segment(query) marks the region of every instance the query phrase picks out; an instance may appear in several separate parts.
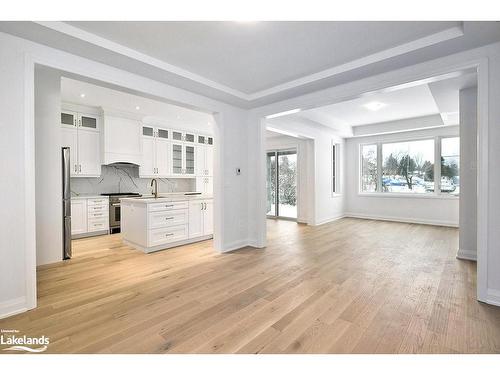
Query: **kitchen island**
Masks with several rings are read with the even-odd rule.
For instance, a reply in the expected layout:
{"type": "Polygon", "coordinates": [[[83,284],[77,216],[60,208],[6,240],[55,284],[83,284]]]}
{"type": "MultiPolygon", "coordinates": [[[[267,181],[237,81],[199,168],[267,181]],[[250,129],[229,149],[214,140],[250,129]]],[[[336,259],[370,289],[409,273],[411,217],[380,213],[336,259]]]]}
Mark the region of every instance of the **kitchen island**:
{"type": "Polygon", "coordinates": [[[158,198],[150,197],[121,198],[121,233],[125,243],[147,253],[213,238],[213,197],[207,194],[189,195],[182,193],[174,193],[172,194],[162,194],[158,198]]]}

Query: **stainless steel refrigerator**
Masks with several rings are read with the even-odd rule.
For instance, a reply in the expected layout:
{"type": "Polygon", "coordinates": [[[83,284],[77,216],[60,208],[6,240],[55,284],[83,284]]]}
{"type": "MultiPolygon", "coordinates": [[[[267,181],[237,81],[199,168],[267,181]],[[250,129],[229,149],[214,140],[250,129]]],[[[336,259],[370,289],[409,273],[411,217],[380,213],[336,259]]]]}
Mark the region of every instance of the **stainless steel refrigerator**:
{"type": "Polygon", "coordinates": [[[70,177],[71,170],[70,149],[69,147],[62,147],[62,193],[63,215],[62,217],[63,221],[63,259],[70,259],[72,254],[71,243],[71,200],[70,177]]]}

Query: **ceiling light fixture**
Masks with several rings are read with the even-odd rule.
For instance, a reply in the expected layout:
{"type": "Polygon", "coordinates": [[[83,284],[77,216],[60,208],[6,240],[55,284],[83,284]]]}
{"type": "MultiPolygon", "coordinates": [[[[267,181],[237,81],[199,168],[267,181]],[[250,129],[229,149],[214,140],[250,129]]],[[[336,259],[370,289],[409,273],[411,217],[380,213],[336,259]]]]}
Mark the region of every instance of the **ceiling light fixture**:
{"type": "Polygon", "coordinates": [[[140,110],[140,107],[138,106],[135,107],[136,110],[140,110]]]}
{"type": "Polygon", "coordinates": [[[296,109],[289,110],[287,111],[281,112],[266,116],[267,119],[270,119],[275,118],[292,114],[300,112],[301,110],[300,108],[296,108],[296,109]]]}
{"type": "Polygon", "coordinates": [[[81,93],[80,96],[81,98],[85,98],[86,94],[85,93],[81,93]]]}
{"type": "Polygon", "coordinates": [[[374,102],[370,102],[363,105],[366,108],[372,111],[377,111],[386,106],[388,105],[386,104],[381,102],[373,101],[374,102]]]}

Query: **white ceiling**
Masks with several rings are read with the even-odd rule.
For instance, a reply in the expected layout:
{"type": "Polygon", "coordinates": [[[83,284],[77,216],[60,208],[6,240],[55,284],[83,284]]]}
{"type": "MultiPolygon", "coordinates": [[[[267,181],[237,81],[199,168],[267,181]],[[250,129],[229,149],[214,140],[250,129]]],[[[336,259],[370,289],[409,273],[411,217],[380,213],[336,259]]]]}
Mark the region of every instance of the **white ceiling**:
{"type": "Polygon", "coordinates": [[[61,99],[64,102],[93,107],[98,107],[113,112],[128,114],[132,117],[151,122],[156,122],[176,128],[184,129],[187,128],[212,134],[214,122],[212,115],[192,110],[178,106],[142,97],[119,91],[72,79],[63,77],[61,81],[61,99]]]}
{"type": "MultiPolygon", "coordinates": [[[[434,115],[433,120],[442,116],[439,125],[458,125],[459,103],[459,89],[476,86],[476,76],[474,72],[465,71],[456,73],[454,77],[445,79],[430,79],[430,82],[409,84],[404,88],[388,90],[381,92],[367,94],[355,99],[299,112],[283,118],[296,118],[309,120],[319,125],[328,127],[335,130],[344,135],[352,133],[354,127],[364,125],[372,125],[409,119],[422,118],[434,115]],[[382,103],[384,106],[374,111],[365,106],[369,103],[382,103]]],[[[418,120],[414,125],[418,127],[418,120]]],[[[408,125],[405,123],[405,131],[408,125]]]]}
{"type": "Polygon", "coordinates": [[[0,30],[24,38],[132,72],[146,77],[245,108],[252,108],[344,83],[491,43],[500,41],[500,22],[338,22],[214,22],[58,22],[47,21],[27,22],[0,22],[0,30]]]}
{"type": "MultiPolygon", "coordinates": [[[[304,117],[335,129],[340,129],[346,127],[368,124],[386,122],[402,119],[425,116],[440,113],[428,85],[421,85],[405,89],[384,93],[375,94],[364,97],[298,113],[298,117],[304,117]],[[383,108],[373,111],[365,107],[366,103],[379,102],[385,104],[383,108]]],[[[455,102],[456,106],[455,110],[458,110],[458,102],[455,102]]]]}
{"type": "Polygon", "coordinates": [[[338,65],[457,26],[458,22],[254,22],[247,23],[227,22],[67,22],[72,25],[99,36],[136,50],[247,94],[254,93],[338,65]],[[348,35],[349,42],[345,43],[348,35]]]}

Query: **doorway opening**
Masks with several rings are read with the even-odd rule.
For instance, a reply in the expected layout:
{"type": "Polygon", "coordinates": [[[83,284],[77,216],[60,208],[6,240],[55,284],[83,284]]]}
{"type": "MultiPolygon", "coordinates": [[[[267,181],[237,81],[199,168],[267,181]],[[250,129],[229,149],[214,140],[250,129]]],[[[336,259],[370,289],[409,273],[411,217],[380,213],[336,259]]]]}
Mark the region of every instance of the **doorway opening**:
{"type": "Polygon", "coordinates": [[[287,150],[278,150],[268,151],[266,155],[267,175],[267,216],[271,218],[276,218],[293,220],[297,220],[297,149],[289,149],[287,150]]]}

